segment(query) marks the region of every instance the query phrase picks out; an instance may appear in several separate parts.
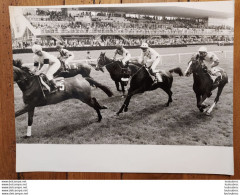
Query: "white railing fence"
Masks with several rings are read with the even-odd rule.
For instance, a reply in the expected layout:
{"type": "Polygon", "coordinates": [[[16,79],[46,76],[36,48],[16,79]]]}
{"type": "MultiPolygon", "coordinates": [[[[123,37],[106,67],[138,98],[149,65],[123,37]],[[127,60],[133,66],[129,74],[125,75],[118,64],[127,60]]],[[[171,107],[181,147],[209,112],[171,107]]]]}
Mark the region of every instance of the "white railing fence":
{"type": "MultiPolygon", "coordinates": [[[[192,55],[197,52],[192,52],[190,53],[182,53],[168,54],[160,55],[161,58],[160,61],[159,65],[163,65],[164,63],[168,63],[168,65],[170,60],[171,62],[171,60],[176,63],[176,59],[180,65],[180,63],[185,63],[189,60],[190,60],[191,55],[192,55]],[[172,57],[176,56],[175,57],[175,58],[172,57]]],[[[233,50],[227,50],[223,51],[209,51],[218,54],[219,57],[228,58],[233,58],[233,50]]],[[[86,59],[74,60],[71,62],[89,62],[87,61],[97,62],[97,58],[95,59],[86,59]]],[[[34,64],[32,63],[25,63],[22,65],[27,66],[31,66],[34,64]]],[[[133,58],[136,58],[138,56],[133,56],[133,58]]]]}

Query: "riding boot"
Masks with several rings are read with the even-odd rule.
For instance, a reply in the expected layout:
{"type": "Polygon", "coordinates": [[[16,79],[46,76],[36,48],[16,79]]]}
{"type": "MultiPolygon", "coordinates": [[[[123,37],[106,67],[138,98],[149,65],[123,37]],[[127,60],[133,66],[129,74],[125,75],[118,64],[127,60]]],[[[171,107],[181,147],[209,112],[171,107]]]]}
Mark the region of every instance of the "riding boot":
{"type": "Polygon", "coordinates": [[[57,87],[54,81],[53,80],[49,80],[50,92],[51,93],[53,93],[57,91],[57,87]]]}
{"type": "Polygon", "coordinates": [[[158,72],[156,73],[155,74],[155,79],[154,84],[158,83],[159,82],[163,82],[161,74],[158,72]]]}

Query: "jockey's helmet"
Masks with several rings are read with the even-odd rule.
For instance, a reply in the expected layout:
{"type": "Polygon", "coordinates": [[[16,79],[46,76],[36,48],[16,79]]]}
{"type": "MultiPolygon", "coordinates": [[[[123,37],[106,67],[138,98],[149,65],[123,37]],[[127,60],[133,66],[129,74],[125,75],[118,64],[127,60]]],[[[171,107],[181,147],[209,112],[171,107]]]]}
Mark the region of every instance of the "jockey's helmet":
{"type": "Polygon", "coordinates": [[[56,48],[58,50],[62,49],[64,47],[61,45],[57,45],[56,48]]]}
{"type": "Polygon", "coordinates": [[[123,48],[122,44],[116,44],[116,48],[120,50],[121,49],[123,48]]]}
{"type": "Polygon", "coordinates": [[[205,46],[201,46],[198,51],[200,52],[198,53],[203,52],[207,53],[207,48],[205,46]]]}
{"type": "Polygon", "coordinates": [[[42,52],[42,48],[41,45],[35,44],[32,46],[32,50],[34,54],[35,52],[35,54],[40,51],[42,52]]]}
{"type": "Polygon", "coordinates": [[[140,48],[145,49],[149,48],[148,44],[146,43],[142,43],[142,46],[141,44],[140,48]]]}
{"type": "Polygon", "coordinates": [[[198,51],[199,51],[200,57],[201,57],[205,58],[207,54],[207,48],[205,46],[201,46],[203,47],[200,47],[198,51]]]}

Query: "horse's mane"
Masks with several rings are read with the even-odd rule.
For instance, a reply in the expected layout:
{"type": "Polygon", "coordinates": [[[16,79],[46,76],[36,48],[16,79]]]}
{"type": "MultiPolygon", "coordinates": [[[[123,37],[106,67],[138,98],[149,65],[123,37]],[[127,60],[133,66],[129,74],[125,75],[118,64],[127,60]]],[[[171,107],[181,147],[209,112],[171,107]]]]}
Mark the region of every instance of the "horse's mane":
{"type": "Polygon", "coordinates": [[[13,66],[14,66],[26,72],[31,74],[30,68],[26,66],[22,66],[22,64],[23,64],[21,59],[15,59],[17,60],[13,60],[13,66]]]}
{"type": "Polygon", "coordinates": [[[22,60],[20,59],[15,59],[17,60],[13,60],[13,66],[20,68],[22,67],[22,60]]]}

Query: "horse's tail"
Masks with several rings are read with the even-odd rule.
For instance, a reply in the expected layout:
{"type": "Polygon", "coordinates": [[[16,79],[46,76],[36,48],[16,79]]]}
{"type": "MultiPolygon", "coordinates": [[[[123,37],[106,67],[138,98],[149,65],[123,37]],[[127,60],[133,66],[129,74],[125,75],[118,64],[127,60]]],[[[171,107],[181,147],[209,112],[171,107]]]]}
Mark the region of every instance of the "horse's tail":
{"type": "Polygon", "coordinates": [[[179,76],[183,76],[183,73],[181,68],[179,67],[169,70],[170,73],[174,73],[173,72],[177,74],[179,74],[179,76]]]}
{"type": "Polygon", "coordinates": [[[89,77],[85,77],[85,79],[91,84],[89,85],[94,85],[104,91],[108,96],[109,97],[113,96],[113,94],[111,90],[106,86],[101,84],[93,79],[94,78],[89,77]]]}

